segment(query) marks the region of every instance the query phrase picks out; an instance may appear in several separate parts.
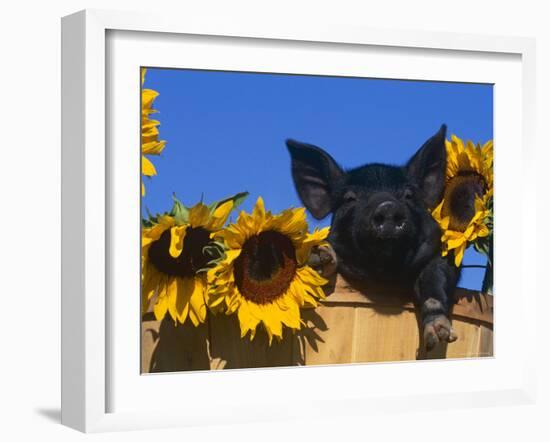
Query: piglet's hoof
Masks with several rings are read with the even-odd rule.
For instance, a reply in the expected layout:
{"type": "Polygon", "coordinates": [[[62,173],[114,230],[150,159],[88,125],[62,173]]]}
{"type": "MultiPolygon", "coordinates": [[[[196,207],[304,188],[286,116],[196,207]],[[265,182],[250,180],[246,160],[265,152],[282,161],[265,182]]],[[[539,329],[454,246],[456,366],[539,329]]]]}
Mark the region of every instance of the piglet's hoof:
{"type": "Polygon", "coordinates": [[[439,342],[454,342],[457,338],[457,336],[453,329],[449,320],[445,315],[438,315],[430,318],[424,323],[424,330],[423,334],[424,344],[427,350],[432,350],[439,342]]]}
{"type": "Polygon", "coordinates": [[[308,265],[318,272],[322,276],[325,278],[329,278],[336,273],[337,264],[337,260],[335,252],[330,244],[325,244],[327,245],[315,246],[312,250],[308,261],[308,265]]]}

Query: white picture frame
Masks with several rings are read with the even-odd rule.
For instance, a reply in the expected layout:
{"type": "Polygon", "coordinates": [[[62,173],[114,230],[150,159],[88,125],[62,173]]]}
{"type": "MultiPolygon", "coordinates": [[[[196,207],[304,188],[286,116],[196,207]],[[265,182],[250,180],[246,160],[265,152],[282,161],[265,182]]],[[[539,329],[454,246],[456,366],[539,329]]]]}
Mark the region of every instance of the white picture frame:
{"type": "MultiPolygon", "coordinates": [[[[267,370],[233,370],[225,373],[211,372],[139,377],[139,368],[133,381],[144,385],[143,403],[135,409],[113,405],[112,392],[120,385],[121,374],[114,374],[122,362],[131,360],[129,367],[140,363],[113,351],[116,331],[132,319],[115,315],[110,292],[113,287],[111,266],[123,250],[110,246],[117,240],[112,195],[113,183],[122,194],[130,188],[118,186],[117,178],[124,175],[120,161],[109,149],[114,137],[106,128],[106,121],[115,117],[109,105],[110,81],[117,75],[108,69],[119,52],[110,50],[109,35],[139,33],[141,39],[184,39],[188,36],[216,36],[230,46],[232,41],[292,45],[328,45],[332,48],[374,48],[382,54],[396,48],[402,51],[427,50],[435,60],[450,54],[465,54],[481,61],[492,54],[512,58],[519,71],[513,74],[519,89],[509,91],[521,108],[511,115],[521,149],[514,155],[521,161],[524,184],[535,178],[527,174],[535,160],[535,42],[527,38],[366,29],[327,24],[249,22],[244,19],[222,22],[186,17],[92,10],[87,10],[62,18],[62,424],[87,432],[209,424],[214,414],[218,423],[245,422],[313,416],[330,406],[332,416],[366,414],[383,409],[389,412],[408,410],[533,403],[536,391],[534,357],[536,324],[523,313],[512,318],[522,333],[522,346],[513,364],[504,356],[517,347],[504,294],[496,314],[499,327],[495,340],[505,339],[509,349],[500,353],[497,346],[493,361],[448,361],[417,362],[410,364],[383,364],[267,370]],[[506,372],[507,377],[495,374],[493,382],[486,387],[459,382],[452,388],[407,389],[396,380],[393,391],[355,388],[353,382],[360,376],[395,376],[407,371],[412,375],[425,376],[427,372],[461,370],[468,375],[482,369],[506,372]],[[300,403],[282,407],[279,401],[260,396],[252,410],[248,402],[267,375],[276,380],[274,384],[302,385],[300,403]],[[145,398],[148,389],[158,391],[161,385],[166,398],[170,395],[168,388],[186,388],[186,395],[193,397],[188,406],[162,406],[145,398]],[[211,383],[220,393],[201,402],[197,385],[211,383]],[[334,386],[321,394],[308,396],[323,379],[331,379],[334,386]],[[233,392],[227,385],[237,386],[233,392]]],[[[535,270],[524,264],[536,253],[535,240],[526,235],[528,220],[536,220],[536,192],[527,192],[528,184],[516,189],[507,187],[504,179],[502,196],[514,194],[522,200],[520,236],[516,250],[521,259],[522,278],[513,287],[519,291],[514,301],[520,313],[536,303],[535,270]]],[[[501,240],[496,232],[495,260],[506,258],[499,244],[505,244],[506,206],[503,198],[501,240]]],[[[137,402],[128,390],[137,384],[129,384],[116,395],[129,395],[117,403],[137,402]]],[[[507,274],[496,267],[495,286],[504,282],[507,274]]],[[[496,173],[505,176],[506,164],[504,160],[496,173]]],[[[495,119],[504,118],[495,103],[495,119]]],[[[464,74],[464,81],[477,79],[464,74]]],[[[119,216],[133,216],[116,210],[119,216]]],[[[140,60],[128,61],[130,67],[140,60]]]]}

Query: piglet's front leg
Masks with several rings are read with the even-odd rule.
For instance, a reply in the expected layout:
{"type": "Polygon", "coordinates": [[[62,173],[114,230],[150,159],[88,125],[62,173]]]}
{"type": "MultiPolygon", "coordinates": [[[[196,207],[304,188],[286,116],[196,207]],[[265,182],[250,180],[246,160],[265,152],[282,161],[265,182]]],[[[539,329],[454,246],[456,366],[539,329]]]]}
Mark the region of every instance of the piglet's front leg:
{"type": "Polygon", "coordinates": [[[317,271],[322,276],[326,278],[330,278],[336,273],[337,265],[337,259],[336,254],[332,246],[328,243],[322,245],[313,247],[308,261],[308,265],[317,271]]]}
{"type": "Polygon", "coordinates": [[[419,311],[421,323],[421,332],[424,346],[428,351],[441,342],[454,342],[457,337],[452,327],[450,317],[454,300],[454,294],[460,271],[444,257],[437,257],[430,261],[421,271],[415,283],[415,302],[419,311]]]}

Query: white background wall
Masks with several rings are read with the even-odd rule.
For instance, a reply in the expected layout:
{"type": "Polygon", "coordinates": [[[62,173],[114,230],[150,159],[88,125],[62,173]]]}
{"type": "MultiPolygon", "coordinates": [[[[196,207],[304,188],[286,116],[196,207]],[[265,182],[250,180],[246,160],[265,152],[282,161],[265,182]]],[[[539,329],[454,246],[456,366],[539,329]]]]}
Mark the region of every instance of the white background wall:
{"type": "MultiPolygon", "coordinates": [[[[550,72],[550,16],[544,9],[545,2],[526,0],[513,2],[469,0],[451,2],[415,0],[371,1],[248,1],[244,0],[206,1],[78,0],[39,1],[13,0],[2,4],[0,31],[0,127],[2,131],[0,146],[0,278],[0,298],[2,307],[0,369],[0,437],[6,441],[29,440],[82,440],[85,436],[59,425],[60,291],[60,17],[84,8],[135,10],[166,9],[180,14],[219,15],[243,14],[249,17],[268,16],[276,23],[290,16],[307,21],[346,23],[377,27],[535,36],[538,44],[538,116],[539,148],[548,151],[545,134],[550,118],[549,92],[550,72]]],[[[150,440],[157,437],[196,440],[299,440],[307,437],[319,440],[482,440],[500,440],[504,437],[523,440],[549,440],[550,384],[549,335],[545,312],[550,312],[549,296],[541,290],[539,306],[533,308],[533,315],[538,315],[540,334],[540,406],[532,406],[384,415],[357,420],[330,420],[330,409],[316,422],[298,422],[181,430],[171,430],[95,435],[93,440],[150,440]]],[[[546,190],[548,156],[545,152],[539,163],[539,198],[549,199],[546,190]]],[[[543,221],[548,214],[546,207],[541,207],[538,238],[541,252],[549,245],[543,221]]],[[[539,261],[542,278],[544,259],[541,253],[539,261]]]]}

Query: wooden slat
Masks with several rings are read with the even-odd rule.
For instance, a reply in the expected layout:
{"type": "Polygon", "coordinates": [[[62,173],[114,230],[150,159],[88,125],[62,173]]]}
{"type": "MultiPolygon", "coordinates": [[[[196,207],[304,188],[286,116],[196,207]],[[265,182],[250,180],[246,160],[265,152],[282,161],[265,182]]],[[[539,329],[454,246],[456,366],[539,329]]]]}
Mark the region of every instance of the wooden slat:
{"type": "Polygon", "coordinates": [[[208,315],[207,324],[196,328],[189,324],[175,327],[172,321],[167,318],[161,323],[155,320],[150,313],[145,315],[142,324],[142,372],[164,372],[189,370],[331,364],[359,362],[394,361],[437,358],[483,357],[493,355],[493,297],[469,290],[457,289],[456,294],[458,302],[453,311],[453,326],[459,338],[456,342],[437,346],[433,351],[425,352],[420,348],[418,324],[415,310],[408,293],[390,292],[377,288],[360,289],[353,287],[341,277],[334,281],[329,296],[316,309],[302,310],[302,317],[308,326],[294,334],[285,329],[284,341],[280,342],[274,341],[270,348],[265,331],[260,324],[255,340],[250,342],[248,338],[241,339],[237,316],[208,315]]]}
{"type": "Polygon", "coordinates": [[[452,325],[458,338],[455,342],[448,344],[446,358],[464,358],[479,357],[480,326],[476,324],[454,320],[452,325]]]}
{"type": "Polygon", "coordinates": [[[320,306],[313,310],[304,310],[303,317],[309,326],[314,326],[313,330],[316,336],[313,340],[309,341],[305,348],[304,360],[306,365],[310,365],[348,363],[352,361],[353,334],[354,332],[354,309],[349,307],[331,306],[320,306]]]}
{"type": "Polygon", "coordinates": [[[479,352],[479,356],[486,357],[490,357],[494,356],[493,341],[493,331],[492,327],[487,327],[481,324],[480,329],[480,339],[479,352]]]}
{"type": "Polygon", "coordinates": [[[205,370],[210,368],[210,358],[208,352],[208,331],[206,323],[195,328],[190,322],[176,325],[167,315],[163,321],[142,321],[142,373],[157,372],[167,372],[197,370],[205,370]]]}
{"type": "Polygon", "coordinates": [[[457,288],[455,295],[457,302],[453,309],[453,316],[463,318],[472,321],[481,321],[489,325],[493,325],[493,296],[486,294],[461,288],[457,288]]]}
{"type": "Polygon", "coordinates": [[[291,332],[285,329],[284,338],[280,343],[275,338],[269,347],[267,335],[260,324],[253,342],[247,336],[241,340],[238,319],[236,315],[227,316],[223,314],[210,315],[210,355],[212,360],[211,369],[234,368],[269,367],[296,365],[293,361],[291,332]]]}
{"type": "Polygon", "coordinates": [[[158,342],[158,332],[160,325],[160,321],[156,321],[152,320],[148,321],[143,320],[141,326],[141,373],[149,373],[151,369],[151,358],[156,346],[158,342]]]}
{"type": "Polygon", "coordinates": [[[354,337],[354,354],[352,358],[352,362],[368,362],[416,360],[416,350],[418,346],[418,329],[415,314],[410,311],[397,309],[393,307],[379,307],[375,309],[365,306],[355,308],[355,317],[356,323],[354,337]]]}
{"type": "MultiPolygon", "coordinates": [[[[413,311],[414,309],[410,294],[402,291],[389,292],[382,288],[371,287],[365,288],[354,286],[348,282],[343,277],[338,276],[334,284],[327,289],[328,296],[322,303],[326,305],[333,304],[349,304],[387,306],[398,306],[407,310],[413,311]]],[[[482,321],[488,324],[493,324],[493,296],[462,288],[457,288],[455,293],[456,303],[453,309],[453,316],[475,321],[482,321]]]]}

